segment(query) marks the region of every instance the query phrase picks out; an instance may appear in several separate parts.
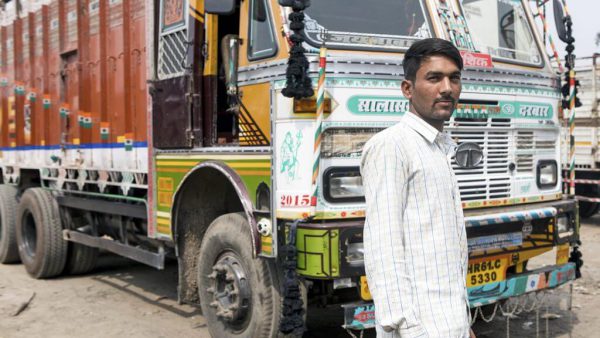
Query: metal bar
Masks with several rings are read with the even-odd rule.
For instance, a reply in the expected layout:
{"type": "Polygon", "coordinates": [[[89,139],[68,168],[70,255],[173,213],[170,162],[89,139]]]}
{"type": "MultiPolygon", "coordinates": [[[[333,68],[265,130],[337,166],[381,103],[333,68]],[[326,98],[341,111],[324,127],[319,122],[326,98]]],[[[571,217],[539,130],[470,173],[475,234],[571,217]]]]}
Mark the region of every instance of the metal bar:
{"type": "Polygon", "coordinates": [[[600,56],[600,53],[594,53],[592,57],[593,61],[592,72],[592,92],[593,96],[592,105],[592,117],[597,119],[598,115],[598,101],[599,101],[597,89],[597,60],[600,56]]]}
{"type": "Polygon", "coordinates": [[[130,259],[153,267],[160,270],[164,269],[165,253],[164,248],[160,246],[157,253],[142,249],[123,244],[113,240],[108,239],[85,234],[77,231],[64,229],[63,232],[63,238],[69,241],[79,243],[91,247],[103,249],[130,259]]]}
{"type": "MultiPolygon", "coordinates": [[[[596,180],[580,179],[574,179],[575,183],[586,184],[591,184],[600,185],[600,180],[596,180]]],[[[568,182],[571,181],[567,178],[564,178],[563,180],[564,182],[568,182]]]]}
{"type": "Polygon", "coordinates": [[[146,206],[139,204],[132,204],[112,201],[108,201],[69,196],[59,196],[56,198],[59,205],[66,207],[97,212],[105,213],[142,219],[146,219],[147,217],[146,206]]]}
{"type": "Polygon", "coordinates": [[[575,200],[576,199],[579,201],[589,202],[596,203],[600,203],[600,198],[595,198],[584,196],[575,196],[575,200]]]}

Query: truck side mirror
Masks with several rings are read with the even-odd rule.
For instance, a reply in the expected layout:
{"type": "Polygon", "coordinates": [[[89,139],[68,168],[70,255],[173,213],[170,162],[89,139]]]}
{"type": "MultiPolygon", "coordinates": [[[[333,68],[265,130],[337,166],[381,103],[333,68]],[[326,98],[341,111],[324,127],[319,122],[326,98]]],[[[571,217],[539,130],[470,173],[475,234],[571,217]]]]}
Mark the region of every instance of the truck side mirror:
{"type": "Polygon", "coordinates": [[[562,5],[559,0],[553,0],[553,8],[555,24],[558,36],[560,40],[566,43],[569,43],[569,37],[567,36],[566,25],[566,20],[570,20],[570,18],[565,17],[563,10],[562,5]]]}
{"type": "Polygon", "coordinates": [[[237,74],[238,68],[239,42],[239,37],[236,35],[230,34],[223,37],[221,41],[221,52],[225,74],[225,80],[227,92],[228,96],[237,96],[237,86],[238,78],[237,74]]]}
{"type": "Polygon", "coordinates": [[[224,15],[228,15],[233,13],[235,9],[236,4],[236,0],[204,0],[204,6],[205,12],[211,14],[224,15]]]}

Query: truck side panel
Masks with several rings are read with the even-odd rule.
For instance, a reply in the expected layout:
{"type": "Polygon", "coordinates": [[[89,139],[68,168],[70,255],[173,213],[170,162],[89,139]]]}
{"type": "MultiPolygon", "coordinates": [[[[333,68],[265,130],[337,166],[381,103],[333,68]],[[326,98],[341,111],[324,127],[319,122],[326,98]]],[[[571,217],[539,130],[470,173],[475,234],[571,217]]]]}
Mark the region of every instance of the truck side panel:
{"type": "Polygon", "coordinates": [[[4,24],[2,28],[2,67],[3,89],[0,103],[2,132],[0,145],[10,151],[21,168],[57,165],[56,159],[51,161],[48,152],[62,157],[61,165],[76,165],[82,168],[96,167],[111,170],[133,170],[145,172],[147,167],[147,134],[146,37],[146,3],[142,0],[117,0],[108,2],[95,0],[67,0],[51,2],[4,24]],[[15,111],[12,115],[10,107],[13,100],[15,111]]]}

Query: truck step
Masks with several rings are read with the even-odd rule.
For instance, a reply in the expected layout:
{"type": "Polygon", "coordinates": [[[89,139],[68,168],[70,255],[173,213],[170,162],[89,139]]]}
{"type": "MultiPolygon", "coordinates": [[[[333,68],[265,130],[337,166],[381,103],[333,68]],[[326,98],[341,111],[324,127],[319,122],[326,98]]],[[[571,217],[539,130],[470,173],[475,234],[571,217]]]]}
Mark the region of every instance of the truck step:
{"type": "Polygon", "coordinates": [[[63,238],[69,241],[79,243],[91,247],[100,248],[133,260],[153,267],[160,270],[164,269],[164,264],[166,255],[163,246],[159,247],[158,252],[154,252],[144,249],[124,244],[111,239],[98,237],[72,230],[65,229],[63,232],[63,238]]]}

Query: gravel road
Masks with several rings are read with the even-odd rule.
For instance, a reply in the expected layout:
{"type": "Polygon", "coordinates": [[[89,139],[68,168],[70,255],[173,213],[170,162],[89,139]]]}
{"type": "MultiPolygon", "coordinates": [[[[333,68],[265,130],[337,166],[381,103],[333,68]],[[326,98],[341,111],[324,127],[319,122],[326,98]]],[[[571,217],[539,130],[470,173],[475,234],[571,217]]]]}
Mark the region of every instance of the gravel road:
{"type": "MultiPolygon", "coordinates": [[[[205,322],[198,308],[176,303],[177,266],[172,261],[163,272],[109,254],[101,255],[98,266],[92,274],[48,280],[35,280],[28,277],[22,265],[0,265],[0,338],[33,337],[166,337],[209,337],[205,322]]],[[[539,336],[546,337],[546,316],[550,318],[547,322],[549,337],[596,337],[600,328],[600,243],[600,215],[583,223],[582,230],[584,269],[583,277],[573,284],[573,312],[566,311],[569,286],[555,290],[547,295],[546,304],[540,311],[539,336]]],[[[305,337],[351,337],[335,325],[341,320],[334,312],[326,310],[309,314],[309,325],[311,329],[305,337]]],[[[521,314],[509,321],[510,337],[536,337],[536,313],[521,314]]],[[[495,338],[506,337],[506,318],[498,313],[491,323],[478,322],[473,326],[479,338],[495,338]]]]}

